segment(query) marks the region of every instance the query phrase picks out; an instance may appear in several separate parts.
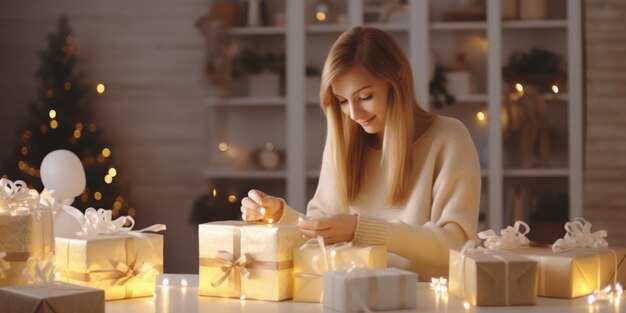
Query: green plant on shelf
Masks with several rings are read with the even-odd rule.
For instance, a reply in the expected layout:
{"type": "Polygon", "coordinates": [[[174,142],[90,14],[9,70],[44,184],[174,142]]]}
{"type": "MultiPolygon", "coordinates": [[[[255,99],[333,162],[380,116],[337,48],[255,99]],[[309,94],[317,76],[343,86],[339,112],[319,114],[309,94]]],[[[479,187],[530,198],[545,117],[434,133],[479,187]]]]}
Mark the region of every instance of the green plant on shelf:
{"type": "Polygon", "coordinates": [[[233,77],[239,77],[245,74],[258,74],[264,71],[278,72],[282,76],[285,72],[285,56],[281,54],[277,54],[270,52],[259,52],[247,49],[242,51],[234,60],[233,69],[233,77]]]}
{"type": "Polygon", "coordinates": [[[504,79],[512,86],[518,83],[523,84],[528,84],[536,86],[541,91],[550,91],[553,85],[562,86],[565,80],[565,75],[562,66],[562,57],[551,51],[545,49],[533,48],[528,52],[517,52],[511,55],[507,64],[503,67],[502,72],[504,79]]]}

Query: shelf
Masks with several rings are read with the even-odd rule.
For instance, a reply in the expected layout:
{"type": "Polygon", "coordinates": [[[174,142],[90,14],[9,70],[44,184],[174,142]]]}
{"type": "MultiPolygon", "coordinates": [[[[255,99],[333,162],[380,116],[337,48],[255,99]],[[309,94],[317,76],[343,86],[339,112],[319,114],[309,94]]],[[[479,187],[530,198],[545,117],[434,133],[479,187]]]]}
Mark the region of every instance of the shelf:
{"type": "Polygon", "coordinates": [[[235,27],[230,29],[230,34],[235,36],[250,35],[286,35],[286,28],[283,26],[261,26],[259,27],[235,27]]]}
{"type": "Polygon", "coordinates": [[[307,32],[312,33],[329,33],[333,34],[340,33],[344,31],[349,28],[349,26],[345,24],[329,24],[325,25],[310,25],[306,27],[307,32]]]}
{"type": "Polygon", "coordinates": [[[480,21],[469,21],[465,22],[434,22],[430,24],[430,30],[435,31],[463,31],[482,30],[486,30],[487,23],[480,21]]]}
{"type": "Polygon", "coordinates": [[[286,171],[282,170],[235,170],[213,169],[208,169],[204,171],[205,177],[215,179],[286,179],[286,171]]]}
{"type": "Polygon", "coordinates": [[[286,102],[286,97],[234,97],[232,98],[227,98],[223,99],[217,98],[207,98],[205,101],[206,106],[213,107],[238,107],[261,106],[259,107],[268,106],[276,106],[278,107],[285,106],[286,102]]]}
{"type": "Polygon", "coordinates": [[[391,32],[408,32],[409,28],[407,25],[403,24],[380,23],[369,23],[365,26],[370,27],[372,27],[377,28],[384,31],[391,32]]]}
{"type": "Polygon", "coordinates": [[[501,26],[505,29],[543,29],[558,28],[567,29],[567,20],[537,20],[535,21],[503,21],[501,26]]]}
{"type": "Polygon", "coordinates": [[[512,178],[519,177],[539,177],[537,178],[546,177],[568,177],[570,172],[569,168],[542,168],[530,169],[514,168],[509,169],[504,169],[503,171],[504,177],[508,177],[512,178]]]}

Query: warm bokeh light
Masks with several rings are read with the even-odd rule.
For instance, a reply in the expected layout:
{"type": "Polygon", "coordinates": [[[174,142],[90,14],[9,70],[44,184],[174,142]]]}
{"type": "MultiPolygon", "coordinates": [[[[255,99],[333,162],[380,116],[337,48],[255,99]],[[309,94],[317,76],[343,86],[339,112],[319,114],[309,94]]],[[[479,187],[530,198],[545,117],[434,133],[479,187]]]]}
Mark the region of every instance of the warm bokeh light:
{"type": "Polygon", "coordinates": [[[559,92],[559,87],[557,85],[553,85],[551,88],[553,92],[553,93],[558,94],[559,92]]]}
{"type": "Polygon", "coordinates": [[[109,157],[111,154],[111,152],[109,148],[103,148],[102,151],[102,156],[107,157],[109,157]]]}
{"type": "Polygon", "coordinates": [[[102,193],[98,191],[97,190],[94,194],[94,199],[98,201],[102,199],[102,193]]]}
{"type": "Polygon", "coordinates": [[[471,304],[470,306],[469,301],[468,303],[467,301],[463,303],[463,307],[467,310],[469,310],[471,308],[471,304]]]}
{"type": "Polygon", "coordinates": [[[516,91],[521,95],[522,93],[523,95],[524,89],[524,88],[522,84],[520,83],[516,83],[515,86],[516,91]]]}
{"type": "Polygon", "coordinates": [[[227,150],[228,150],[229,146],[225,142],[221,142],[220,144],[219,142],[218,149],[223,152],[227,150]]]}
{"type": "Polygon", "coordinates": [[[108,171],[108,173],[111,177],[115,177],[117,175],[117,171],[116,169],[112,167],[112,169],[111,167],[108,171]]]}
{"type": "Polygon", "coordinates": [[[80,131],[84,130],[83,129],[83,123],[79,122],[76,124],[76,129],[80,131]]]}
{"type": "Polygon", "coordinates": [[[56,110],[53,109],[49,111],[49,117],[52,119],[56,118],[57,114],[56,110]]]}
{"type": "Polygon", "coordinates": [[[94,132],[96,131],[96,125],[92,123],[90,123],[88,127],[89,131],[93,133],[94,132]]]}
{"type": "Polygon", "coordinates": [[[66,82],[64,85],[64,89],[66,90],[70,90],[71,88],[71,84],[70,82],[66,82]]]}
{"type": "Polygon", "coordinates": [[[321,12],[317,12],[315,15],[315,16],[318,22],[319,21],[325,21],[327,17],[326,14],[327,13],[321,12]]]}
{"type": "Polygon", "coordinates": [[[100,83],[99,83],[96,88],[96,90],[99,94],[103,94],[105,92],[105,88],[106,89],[104,84],[100,83]]]}
{"type": "Polygon", "coordinates": [[[58,127],[58,123],[57,121],[53,119],[53,120],[50,121],[50,126],[52,129],[56,129],[58,127]]]}
{"type": "Polygon", "coordinates": [[[217,195],[217,190],[214,188],[213,187],[212,193],[213,197],[216,197],[217,195]]]}
{"type": "Polygon", "coordinates": [[[476,116],[479,121],[484,121],[486,117],[485,113],[481,111],[477,113],[476,116]]]}
{"type": "Polygon", "coordinates": [[[79,138],[81,137],[81,131],[77,129],[76,129],[73,134],[74,138],[78,139],[79,138]]]}
{"type": "Polygon", "coordinates": [[[104,178],[105,183],[107,184],[111,184],[113,180],[113,177],[109,175],[106,175],[104,178]]]}
{"type": "Polygon", "coordinates": [[[28,154],[28,147],[24,146],[21,149],[21,154],[25,156],[28,154]]]}
{"type": "Polygon", "coordinates": [[[232,194],[228,196],[228,200],[229,202],[234,204],[235,203],[237,202],[237,197],[234,195],[232,194]]]}

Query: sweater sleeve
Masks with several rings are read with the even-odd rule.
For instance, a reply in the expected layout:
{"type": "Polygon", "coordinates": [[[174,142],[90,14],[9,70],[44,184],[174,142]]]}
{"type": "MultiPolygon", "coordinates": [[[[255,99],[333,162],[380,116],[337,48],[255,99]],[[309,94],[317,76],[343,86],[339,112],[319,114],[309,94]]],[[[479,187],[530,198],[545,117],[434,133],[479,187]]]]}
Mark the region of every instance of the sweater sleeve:
{"type": "Polygon", "coordinates": [[[433,146],[429,153],[437,153],[437,163],[434,170],[432,179],[433,183],[430,208],[422,208],[412,207],[408,203],[406,209],[411,210],[427,209],[430,213],[430,220],[421,225],[415,225],[399,221],[390,221],[366,215],[359,215],[355,235],[354,244],[361,245],[383,244],[387,246],[388,251],[417,262],[439,266],[447,266],[448,262],[449,249],[461,247],[465,241],[474,237],[476,230],[478,217],[481,179],[479,162],[473,142],[464,126],[452,137],[446,139],[440,150],[433,146]]]}

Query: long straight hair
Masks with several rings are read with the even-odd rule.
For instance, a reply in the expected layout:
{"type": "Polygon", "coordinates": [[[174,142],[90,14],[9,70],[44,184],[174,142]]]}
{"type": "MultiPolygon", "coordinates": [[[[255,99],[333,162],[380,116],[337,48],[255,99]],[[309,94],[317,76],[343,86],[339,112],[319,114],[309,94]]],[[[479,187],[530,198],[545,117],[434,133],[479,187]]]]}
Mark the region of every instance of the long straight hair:
{"type": "Polygon", "coordinates": [[[346,209],[358,196],[364,173],[363,151],[369,135],[361,127],[342,112],[332,89],[332,83],[340,75],[355,67],[359,67],[372,77],[386,82],[389,87],[387,115],[385,122],[381,164],[386,171],[387,187],[387,204],[391,206],[400,206],[406,202],[413,184],[411,147],[414,139],[416,116],[429,114],[417,104],[413,87],[413,79],[410,65],[404,53],[398,44],[390,35],[378,29],[366,27],[355,27],[342,33],[331,48],[325,62],[321,78],[320,105],[327,119],[328,130],[327,139],[337,177],[339,181],[341,202],[346,209]]]}

